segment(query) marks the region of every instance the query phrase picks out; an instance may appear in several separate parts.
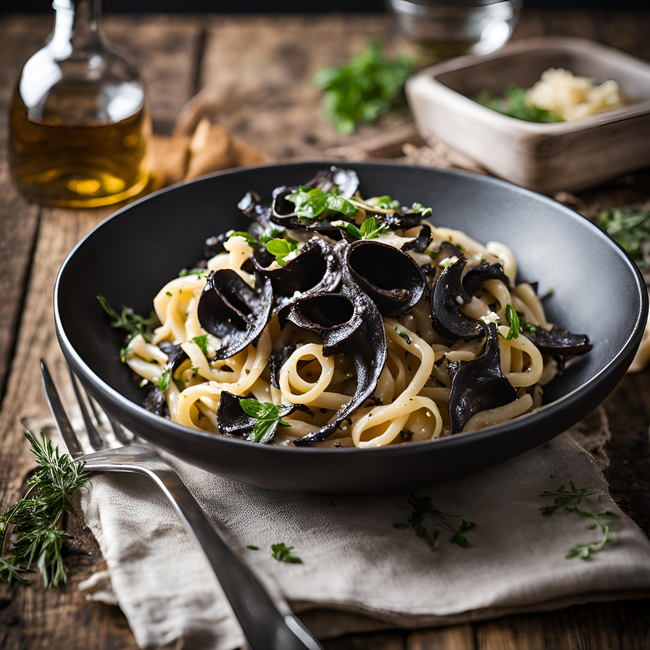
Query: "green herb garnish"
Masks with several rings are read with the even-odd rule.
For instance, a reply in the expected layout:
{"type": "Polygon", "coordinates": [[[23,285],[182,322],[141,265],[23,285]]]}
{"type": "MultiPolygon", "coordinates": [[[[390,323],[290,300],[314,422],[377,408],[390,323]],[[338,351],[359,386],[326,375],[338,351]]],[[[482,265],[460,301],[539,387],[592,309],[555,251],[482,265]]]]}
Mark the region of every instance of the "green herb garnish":
{"type": "Polygon", "coordinates": [[[466,521],[460,516],[444,512],[432,504],[431,498],[427,496],[420,497],[412,493],[407,502],[413,509],[406,522],[393,524],[394,528],[403,529],[413,528],[416,535],[426,543],[431,551],[437,550],[440,530],[431,531],[424,524],[429,521],[440,529],[453,533],[449,541],[465,549],[469,547],[468,539],[462,534],[472,529],[476,528],[476,524],[466,521]],[[453,520],[459,520],[457,524],[452,523],[453,520]]]}
{"type": "Polygon", "coordinates": [[[332,221],[331,225],[339,227],[345,230],[348,235],[357,240],[367,240],[376,238],[388,229],[387,224],[378,223],[376,217],[370,217],[365,220],[359,229],[355,224],[343,221],[332,221]]]}
{"type": "Polygon", "coordinates": [[[84,471],[85,462],[74,462],[68,454],[59,454],[58,449],[40,433],[40,442],[27,431],[26,436],[31,445],[31,450],[41,467],[27,482],[31,486],[27,496],[3,513],[0,519],[0,536],[5,537],[10,526],[14,526],[12,534],[17,538],[13,546],[13,555],[0,559],[0,580],[7,582],[18,581],[26,584],[30,582],[23,574],[31,569],[33,563],[39,568],[45,587],[56,587],[67,583],[61,553],[63,540],[70,537],[59,528],[59,521],[65,511],[76,514],[73,497],[73,493],[89,481],[89,473],[84,471]]]}
{"type": "Polygon", "coordinates": [[[539,327],[535,325],[524,320],[520,316],[520,330],[523,331],[527,331],[533,333],[537,332],[538,328],[539,327]]]}
{"type": "Polygon", "coordinates": [[[326,193],[317,188],[312,188],[308,186],[301,186],[293,193],[286,196],[286,199],[295,204],[295,212],[298,218],[305,223],[315,219],[327,210],[340,213],[351,218],[358,213],[358,208],[345,198],[336,193],[332,192],[326,193]]]}
{"type": "MultiPolygon", "coordinates": [[[[259,244],[265,244],[273,239],[278,238],[286,238],[285,234],[286,230],[283,226],[279,226],[272,223],[268,225],[259,239],[259,244]]],[[[295,243],[295,240],[287,239],[291,241],[295,243]]]]}
{"type": "Polygon", "coordinates": [[[366,200],[365,203],[371,206],[386,210],[399,210],[401,207],[400,201],[392,199],[392,197],[388,195],[382,195],[384,196],[374,197],[366,200]]]}
{"type": "Polygon", "coordinates": [[[412,342],[411,339],[407,333],[403,331],[399,331],[396,327],[395,329],[398,333],[399,336],[405,340],[408,345],[411,345],[412,342]]]}
{"type": "Polygon", "coordinates": [[[259,547],[252,545],[247,545],[246,547],[247,549],[256,551],[259,550],[259,547]]]}
{"type": "Polygon", "coordinates": [[[137,315],[132,308],[124,307],[119,315],[112,307],[104,296],[98,294],[97,299],[101,306],[110,318],[110,326],[117,329],[124,329],[127,333],[129,341],[140,333],[147,342],[151,340],[147,333],[160,325],[160,321],[153,311],[148,318],[137,315]]]}
{"type": "Polygon", "coordinates": [[[197,344],[200,348],[205,357],[209,356],[207,348],[208,344],[208,339],[207,334],[199,336],[193,337],[190,341],[197,344]]]}
{"type": "Polygon", "coordinates": [[[274,239],[266,243],[266,250],[275,256],[278,266],[284,266],[286,262],[285,259],[289,254],[297,250],[297,244],[285,239],[274,239]]]}
{"type": "Polygon", "coordinates": [[[250,233],[242,231],[234,231],[228,236],[228,240],[229,239],[235,236],[239,236],[244,238],[251,248],[255,248],[256,242],[254,238],[250,233]]]}
{"type": "Polygon", "coordinates": [[[164,370],[158,382],[158,386],[163,393],[169,389],[171,377],[171,371],[168,369],[164,370]]]}
{"type": "Polygon", "coordinates": [[[242,399],[239,403],[243,411],[248,415],[258,420],[247,439],[254,442],[265,443],[271,439],[275,433],[278,425],[287,426],[291,425],[282,419],[281,420],[279,407],[269,402],[260,402],[255,399],[242,399]]]}
{"type": "Polygon", "coordinates": [[[288,547],[283,543],[279,543],[271,546],[272,552],[272,557],[278,561],[282,562],[291,563],[302,563],[302,560],[298,557],[292,554],[294,547],[288,547]]]}
{"type": "Polygon", "coordinates": [[[412,209],[423,217],[428,217],[432,216],[433,212],[433,208],[424,206],[418,202],[414,202],[412,205],[412,209]]]}
{"type": "Polygon", "coordinates": [[[563,118],[555,112],[546,110],[533,105],[528,102],[525,89],[519,88],[512,86],[508,86],[505,91],[503,99],[488,91],[481,92],[476,99],[477,102],[495,111],[514,118],[530,122],[541,123],[551,123],[564,122],[563,118]]]}
{"type": "Polygon", "coordinates": [[[178,277],[187,277],[185,276],[196,274],[198,279],[206,274],[206,269],[197,268],[193,268],[189,269],[185,268],[179,272],[178,277]]]}
{"type": "Polygon", "coordinates": [[[506,307],[506,317],[510,325],[510,329],[506,337],[506,340],[509,340],[518,338],[520,333],[520,322],[519,317],[513,305],[509,304],[506,307]]]}
{"type": "Polygon", "coordinates": [[[606,544],[613,539],[609,526],[602,521],[620,518],[613,512],[607,510],[598,512],[585,510],[578,507],[582,500],[598,493],[593,487],[576,488],[573,482],[570,482],[570,490],[563,485],[555,492],[545,491],[539,497],[554,499],[553,504],[541,507],[540,511],[544,516],[549,516],[561,509],[567,512],[591,519],[596,522],[586,527],[590,530],[601,529],[601,537],[595,541],[577,545],[571,548],[565,558],[570,559],[578,557],[586,561],[594,554],[602,550],[606,544]]]}
{"type": "Polygon", "coordinates": [[[407,79],[415,70],[415,60],[402,54],[396,59],[387,59],[382,50],[382,45],[380,39],[373,39],[368,42],[367,48],[356,55],[346,65],[339,67],[331,67],[320,70],[311,80],[312,85],[324,91],[323,102],[324,117],[342,134],[352,134],[358,122],[372,122],[392,109],[403,96],[403,87],[407,79]]]}
{"type": "Polygon", "coordinates": [[[642,245],[644,241],[650,237],[650,210],[628,209],[615,209],[610,211],[602,211],[598,218],[598,224],[625,249],[635,262],[642,268],[648,268],[648,260],[644,254],[642,245]]]}

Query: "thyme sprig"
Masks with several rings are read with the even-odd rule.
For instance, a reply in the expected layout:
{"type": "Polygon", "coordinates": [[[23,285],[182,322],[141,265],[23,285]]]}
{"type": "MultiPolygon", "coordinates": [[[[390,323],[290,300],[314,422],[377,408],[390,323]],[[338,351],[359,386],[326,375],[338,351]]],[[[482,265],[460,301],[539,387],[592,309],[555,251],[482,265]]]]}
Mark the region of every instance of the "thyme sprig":
{"type": "Polygon", "coordinates": [[[110,326],[117,329],[124,329],[127,333],[128,342],[140,333],[148,343],[151,339],[148,333],[160,325],[160,321],[153,311],[148,317],[141,316],[135,313],[133,309],[129,307],[123,307],[120,313],[113,309],[104,296],[98,294],[97,299],[103,309],[110,318],[110,326]]]}
{"type": "Polygon", "coordinates": [[[442,511],[433,504],[429,496],[418,496],[412,493],[407,501],[413,509],[406,522],[392,524],[396,529],[413,529],[416,535],[426,543],[431,551],[437,550],[440,529],[452,533],[449,541],[465,549],[469,548],[469,543],[463,533],[475,528],[477,524],[464,520],[461,516],[442,511]],[[428,522],[440,528],[432,530],[424,524],[428,522]]]}
{"type": "Polygon", "coordinates": [[[593,520],[595,522],[585,527],[589,530],[600,529],[601,537],[594,541],[576,545],[571,548],[565,557],[569,559],[576,557],[587,560],[594,554],[602,550],[608,542],[612,541],[613,537],[609,527],[604,521],[615,519],[620,519],[618,515],[610,511],[591,511],[582,509],[578,507],[583,500],[598,493],[593,487],[576,488],[573,482],[570,482],[570,490],[563,485],[556,491],[544,491],[539,497],[555,499],[552,504],[539,508],[542,515],[549,516],[559,510],[585,517],[593,520]]]}
{"type": "Polygon", "coordinates": [[[41,468],[28,481],[30,488],[26,496],[0,516],[0,535],[3,539],[3,549],[8,545],[8,535],[15,536],[12,555],[0,559],[0,580],[10,583],[14,580],[27,584],[31,582],[23,574],[31,571],[34,564],[39,568],[45,587],[56,587],[67,583],[61,552],[64,539],[69,537],[60,527],[60,520],[65,511],[76,514],[73,498],[73,493],[88,482],[90,474],[84,470],[85,462],[75,461],[67,454],[61,454],[41,432],[39,441],[27,431],[26,436],[31,445],[30,451],[34,454],[41,468]]]}

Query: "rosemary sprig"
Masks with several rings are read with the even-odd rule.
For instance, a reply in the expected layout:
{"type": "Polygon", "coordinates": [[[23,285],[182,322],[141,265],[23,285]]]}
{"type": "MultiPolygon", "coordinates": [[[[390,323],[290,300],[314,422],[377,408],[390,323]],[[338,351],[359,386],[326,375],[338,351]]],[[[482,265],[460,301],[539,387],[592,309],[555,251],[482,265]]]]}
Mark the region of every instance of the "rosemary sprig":
{"type": "Polygon", "coordinates": [[[594,554],[602,550],[607,543],[613,540],[609,526],[602,521],[620,518],[617,514],[607,510],[598,512],[585,510],[578,507],[582,500],[598,493],[593,487],[576,488],[573,482],[570,482],[570,490],[563,485],[556,491],[544,491],[539,497],[554,499],[553,504],[539,508],[542,515],[549,516],[558,510],[562,509],[567,512],[591,519],[596,522],[587,526],[587,530],[601,529],[601,537],[595,541],[577,545],[571,548],[565,558],[570,559],[576,557],[587,560],[594,554]]]}
{"type": "MultiPolygon", "coordinates": [[[[31,570],[33,563],[39,568],[45,587],[64,585],[67,580],[63,565],[61,552],[63,540],[69,536],[58,527],[62,516],[66,511],[76,514],[72,494],[89,481],[89,473],[84,471],[85,462],[74,462],[68,454],[61,454],[41,432],[39,441],[27,431],[26,436],[41,468],[28,481],[30,488],[26,496],[0,516],[0,535],[4,538],[9,534],[16,535],[12,556],[0,558],[0,581],[9,582],[16,580],[27,584],[31,582],[22,574],[31,570]]],[[[3,548],[9,540],[5,538],[3,548]]]]}
{"type": "Polygon", "coordinates": [[[425,525],[425,520],[431,522],[441,529],[453,534],[449,541],[465,549],[469,548],[469,543],[463,533],[476,528],[476,524],[465,520],[460,516],[445,512],[436,507],[428,496],[420,497],[412,493],[407,502],[413,509],[406,522],[392,524],[395,528],[402,529],[413,528],[416,535],[426,543],[431,551],[437,550],[440,530],[431,531],[425,525]],[[454,520],[459,520],[458,524],[451,523],[454,520]]]}
{"type": "Polygon", "coordinates": [[[132,308],[124,307],[119,314],[112,308],[104,296],[98,294],[97,299],[101,306],[109,317],[111,327],[118,329],[123,329],[127,332],[129,341],[139,334],[142,334],[146,341],[150,342],[149,332],[160,325],[160,321],[154,312],[151,312],[150,316],[146,318],[136,314],[132,308]]]}

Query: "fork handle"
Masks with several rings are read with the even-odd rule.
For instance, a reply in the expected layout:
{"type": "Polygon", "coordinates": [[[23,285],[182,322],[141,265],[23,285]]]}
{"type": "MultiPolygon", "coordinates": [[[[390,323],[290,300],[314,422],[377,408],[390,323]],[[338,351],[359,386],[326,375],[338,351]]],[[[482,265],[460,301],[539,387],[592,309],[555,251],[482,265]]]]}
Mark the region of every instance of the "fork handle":
{"type": "Polygon", "coordinates": [[[270,594],[260,583],[254,574],[233,551],[216,527],[212,523],[173,469],[161,467],[154,469],[133,465],[112,465],[109,460],[106,464],[93,462],[87,469],[92,470],[134,472],[142,474],[153,480],[167,497],[190,534],[203,550],[213,568],[222,588],[243,631],[251,650],[323,650],[318,642],[291,611],[288,605],[279,593],[270,594]]]}

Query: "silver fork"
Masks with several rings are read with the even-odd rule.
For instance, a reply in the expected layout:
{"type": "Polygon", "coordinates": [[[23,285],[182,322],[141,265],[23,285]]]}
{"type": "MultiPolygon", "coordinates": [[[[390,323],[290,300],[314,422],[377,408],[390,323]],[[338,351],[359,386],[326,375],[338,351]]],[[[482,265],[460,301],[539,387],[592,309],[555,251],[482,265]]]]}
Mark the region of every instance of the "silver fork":
{"type": "MultiPolygon", "coordinates": [[[[117,441],[124,446],[109,448],[92,419],[80,391],[76,378],[70,369],[71,380],[91,445],[97,452],[84,454],[82,446],[69,421],[46,364],[41,360],[43,382],[50,409],[68,451],[73,458],[86,462],[86,470],[94,472],[124,472],[140,474],[154,481],[170,502],[187,530],[208,558],[252,650],[322,650],[321,645],[292,613],[288,605],[279,593],[270,593],[262,587],[258,579],[233,551],[219,531],[213,525],[171,466],[152,450],[131,444],[118,422],[106,415],[117,441]]],[[[99,423],[99,407],[87,396],[92,411],[99,423]]]]}

